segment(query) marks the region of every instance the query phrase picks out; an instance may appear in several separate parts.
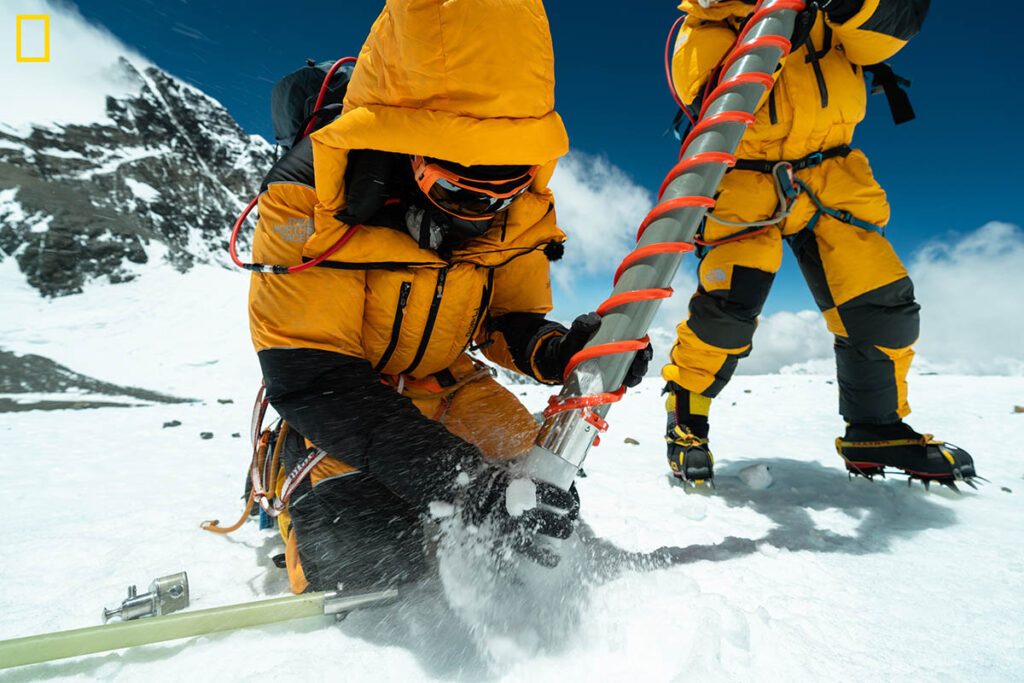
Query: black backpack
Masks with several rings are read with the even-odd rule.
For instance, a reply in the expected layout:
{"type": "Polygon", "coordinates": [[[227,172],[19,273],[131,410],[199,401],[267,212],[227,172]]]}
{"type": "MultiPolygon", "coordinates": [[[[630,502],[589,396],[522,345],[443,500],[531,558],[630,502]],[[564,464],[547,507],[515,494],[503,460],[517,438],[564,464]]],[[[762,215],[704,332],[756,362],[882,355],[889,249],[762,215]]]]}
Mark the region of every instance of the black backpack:
{"type": "Polygon", "coordinates": [[[345,58],[336,62],[328,61],[317,63],[307,59],[307,65],[283,77],[275,84],[271,96],[271,115],[277,144],[286,151],[310,132],[326,125],[340,114],[343,101],[354,66],[355,58],[345,58]],[[318,108],[316,103],[322,92],[322,99],[318,108]]]}

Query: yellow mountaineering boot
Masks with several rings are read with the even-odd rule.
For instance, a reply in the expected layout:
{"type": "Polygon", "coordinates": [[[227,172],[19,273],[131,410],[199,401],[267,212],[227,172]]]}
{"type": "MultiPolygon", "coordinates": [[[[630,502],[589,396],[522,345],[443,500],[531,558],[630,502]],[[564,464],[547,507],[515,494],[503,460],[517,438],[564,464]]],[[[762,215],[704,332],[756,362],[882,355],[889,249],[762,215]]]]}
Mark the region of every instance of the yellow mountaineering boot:
{"type": "Polygon", "coordinates": [[[955,482],[962,481],[973,487],[972,480],[977,477],[971,455],[959,447],[935,439],[929,434],[918,433],[901,421],[890,424],[848,424],[844,437],[836,438],[836,448],[850,473],[869,477],[883,473],[886,467],[900,469],[914,479],[920,479],[927,485],[933,480],[956,489],[955,482]]]}
{"type": "Polygon", "coordinates": [[[708,417],[711,399],[688,391],[670,381],[666,387],[667,430],[666,435],[668,462],[674,476],[685,483],[700,484],[706,483],[711,484],[713,480],[713,457],[710,451],[707,437],[709,432],[708,417]]]}

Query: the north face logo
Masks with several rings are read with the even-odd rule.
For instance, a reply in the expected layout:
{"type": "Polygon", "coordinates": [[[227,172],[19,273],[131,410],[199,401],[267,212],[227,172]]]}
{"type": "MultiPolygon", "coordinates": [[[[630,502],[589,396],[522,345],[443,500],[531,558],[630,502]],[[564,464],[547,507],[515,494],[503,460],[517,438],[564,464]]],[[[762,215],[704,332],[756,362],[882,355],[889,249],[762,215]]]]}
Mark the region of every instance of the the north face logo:
{"type": "Polygon", "coordinates": [[[711,270],[705,274],[703,279],[707,282],[724,282],[726,279],[726,275],[723,269],[719,268],[716,268],[711,270]]]}
{"type": "Polygon", "coordinates": [[[286,224],[281,224],[273,226],[273,230],[283,242],[306,242],[313,233],[313,221],[309,218],[290,218],[286,224]]]}

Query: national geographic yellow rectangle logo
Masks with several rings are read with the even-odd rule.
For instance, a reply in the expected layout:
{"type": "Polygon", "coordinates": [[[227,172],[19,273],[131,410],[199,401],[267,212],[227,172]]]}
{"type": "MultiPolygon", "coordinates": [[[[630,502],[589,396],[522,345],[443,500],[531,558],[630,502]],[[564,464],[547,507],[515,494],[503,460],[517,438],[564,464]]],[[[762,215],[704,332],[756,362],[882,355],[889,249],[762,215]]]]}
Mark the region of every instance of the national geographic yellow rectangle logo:
{"type": "Polygon", "coordinates": [[[16,30],[17,36],[16,45],[17,49],[16,62],[50,62],[50,15],[16,15],[16,30]],[[42,39],[41,46],[36,38],[39,27],[37,21],[42,23],[42,39]],[[23,44],[23,33],[27,33],[28,45],[23,44]]]}

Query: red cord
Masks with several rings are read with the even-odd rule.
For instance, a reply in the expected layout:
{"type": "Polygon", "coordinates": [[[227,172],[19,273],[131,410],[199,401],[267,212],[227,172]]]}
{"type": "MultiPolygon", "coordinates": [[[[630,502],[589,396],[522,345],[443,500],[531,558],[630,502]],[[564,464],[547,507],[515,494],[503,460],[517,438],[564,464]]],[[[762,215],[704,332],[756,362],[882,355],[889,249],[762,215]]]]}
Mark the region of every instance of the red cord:
{"type": "Polygon", "coordinates": [[[316,266],[326,260],[348,242],[362,225],[357,224],[349,227],[346,231],[333,245],[320,255],[311,260],[301,264],[289,267],[286,272],[290,274],[300,272],[316,266]]]}
{"type": "Polygon", "coordinates": [[[232,260],[235,264],[241,268],[245,268],[246,264],[241,261],[237,255],[236,246],[237,239],[241,226],[258,202],[259,196],[252,199],[247,205],[234,224],[229,240],[229,253],[232,260]]]}
{"type": "MultiPolygon", "coordinates": [[[[289,274],[301,272],[320,264],[336,252],[350,240],[360,225],[353,225],[327,250],[319,256],[305,263],[289,267],[256,263],[245,263],[237,256],[237,240],[240,229],[246,218],[258,204],[259,195],[250,201],[233,225],[229,240],[229,254],[231,259],[238,267],[255,272],[275,274],[289,274]]],[[[337,69],[346,64],[356,63],[357,57],[346,57],[336,61],[327,72],[321,85],[313,111],[317,112],[321,107],[331,80],[337,69]]],[[[302,136],[307,137],[310,133],[316,120],[316,116],[312,116],[302,136]]],[[[390,203],[395,200],[390,200],[385,203],[390,203]]]]}
{"type": "MultiPolygon", "coordinates": [[[[325,97],[330,82],[337,69],[343,65],[356,62],[358,58],[352,57],[347,57],[337,60],[328,71],[321,86],[318,96],[313,109],[314,113],[319,111],[325,97]]],[[[310,120],[303,134],[303,137],[309,136],[318,117],[314,115],[310,120]]]]}
{"type": "Polygon", "coordinates": [[[672,42],[672,38],[680,24],[685,20],[686,15],[684,14],[675,21],[670,30],[666,40],[664,55],[664,65],[667,82],[670,93],[682,112],[683,112],[692,125],[696,125],[696,121],[686,105],[682,101],[674,85],[671,73],[671,67],[670,54],[672,42]]]}
{"type": "MultiPolygon", "coordinates": [[[[682,155],[693,140],[715,126],[732,123],[753,124],[756,117],[745,112],[727,111],[704,118],[709,102],[737,87],[752,84],[763,85],[767,92],[774,84],[774,76],[764,73],[741,74],[719,83],[721,75],[741,57],[754,49],[765,47],[777,47],[786,55],[791,48],[790,41],[780,36],[764,36],[747,43],[742,43],[749,29],[766,16],[778,10],[804,10],[804,0],[780,0],[767,8],[763,7],[765,0],[760,0],[744,29],[713,71],[717,76],[708,79],[699,122],[695,121],[680,99],[672,81],[669,57],[672,36],[684,18],[677,19],[670,32],[665,47],[665,71],[671,95],[693,124],[692,130],[681,145],[680,160],[669,172],[661,186],[658,195],[659,202],[648,214],[638,229],[637,244],[651,223],[673,210],[684,208],[712,209],[716,204],[713,198],[699,195],[680,197],[662,201],[662,197],[672,181],[698,165],[716,162],[730,168],[736,164],[736,156],[725,152],[708,152],[683,159],[682,155]]],[[[626,391],[625,386],[620,386],[616,391],[562,399],[553,395],[543,415],[547,419],[566,411],[581,410],[581,417],[602,432],[608,424],[590,409],[620,400],[626,391]]],[[[642,339],[605,343],[586,348],[572,356],[566,367],[563,381],[583,362],[608,355],[643,350],[649,343],[649,336],[642,339]]],[[[695,246],[688,242],[653,243],[637,248],[625,257],[615,274],[613,282],[617,283],[625,271],[640,260],[659,254],[690,252],[695,246]]],[[[672,295],[672,288],[649,288],[612,295],[598,307],[597,312],[602,316],[614,308],[634,302],[660,300],[672,295]]],[[[705,244],[701,239],[694,239],[697,244],[705,244]]]]}
{"type": "Polygon", "coordinates": [[[319,256],[304,263],[288,267],[277,265],[271,265],[259,263],[245,263],[237,256],[236,245],[237,237],[241,226],[244,221],[258,203],[259,197],[255,197],[250,201],[234,224],[229,241],[229,253],[232,260],[238,267],[255,272],[275,274],[291,274],[301,272],[318,265],[335,253],[350,240],[361,226],[357,224],[349,227],[346,231],[335,243],[319,256]]]}
{"type": "Polygon", "coordinates": [[[743,232],[720,240],[708,241],[695,237],[693,243],[703,246],[707,246],[714,247],[752,237],[763,233],[776,226],[774,225],[768,225],[749,232],[743,232]]]}

